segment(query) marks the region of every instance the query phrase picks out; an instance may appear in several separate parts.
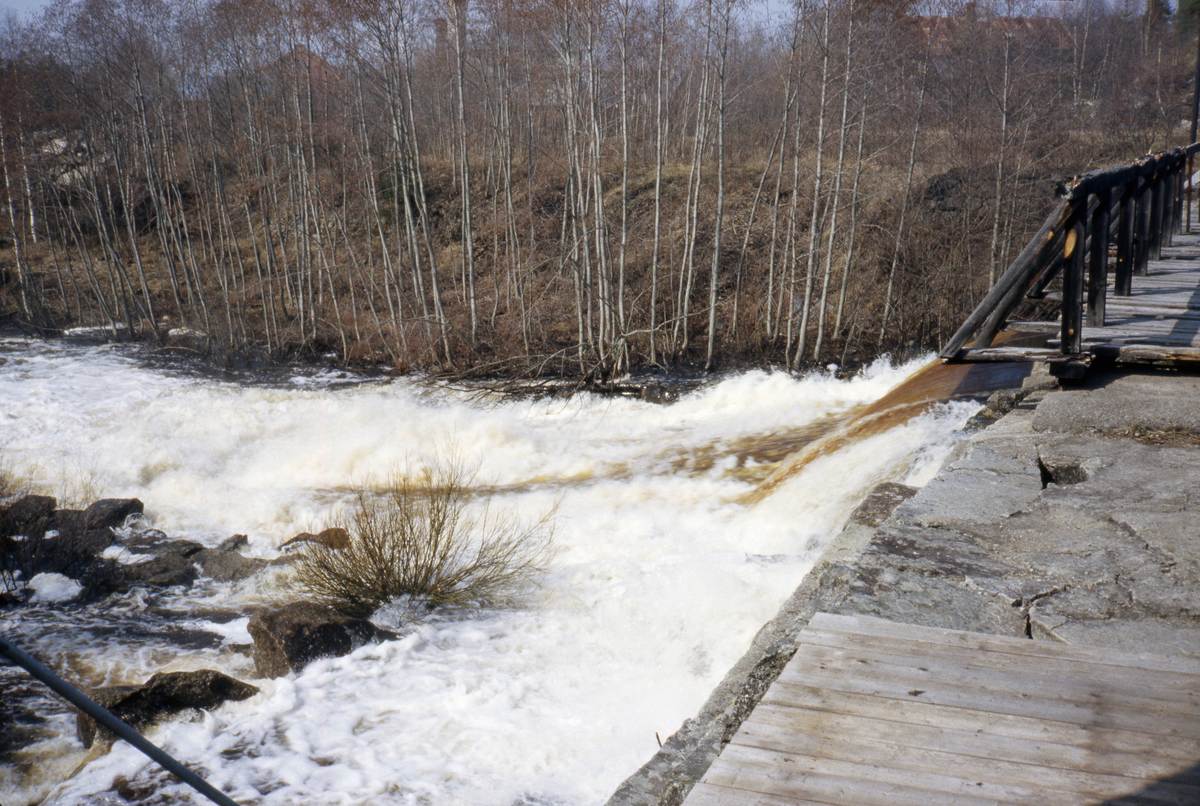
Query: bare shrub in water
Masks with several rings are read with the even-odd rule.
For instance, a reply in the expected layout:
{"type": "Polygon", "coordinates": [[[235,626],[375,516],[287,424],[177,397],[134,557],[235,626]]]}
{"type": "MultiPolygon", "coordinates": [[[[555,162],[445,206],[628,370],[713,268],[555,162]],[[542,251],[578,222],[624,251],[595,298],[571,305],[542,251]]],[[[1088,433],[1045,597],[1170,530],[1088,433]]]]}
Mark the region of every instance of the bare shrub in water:
{"type": "Polygon", "coordinates": [[[413,604],[431,608],[443,606],[492,606],[514,601],[547,569],[553,531],[552,512],[529,524],[508,515],[497,514],[490,508],[491,493],[479,493],[480,501],[472,508],[474,474],[457,459],[444,459],[414,473],[395,471],[381,490],[359,487],[347,512],[332,525],[347,529],[350,542],[341,549],[314,543],[304,547],[296,568],[296,583],[312,597],[351,616],[366,617],[385,604],[405,597],[413,604]]]}

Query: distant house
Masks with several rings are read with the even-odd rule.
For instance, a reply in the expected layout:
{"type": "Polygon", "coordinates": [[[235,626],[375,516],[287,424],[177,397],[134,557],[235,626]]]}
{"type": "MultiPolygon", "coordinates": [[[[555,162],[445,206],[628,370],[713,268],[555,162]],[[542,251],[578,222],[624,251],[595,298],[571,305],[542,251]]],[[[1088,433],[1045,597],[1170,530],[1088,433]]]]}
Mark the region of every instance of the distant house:
{"type": "Polygon", "coordinates": [[[951,57],[956,49],[971,44],[972,40],[995,41],[997,36],[1009,38],[1017,47],[1053,51],[1069,50],[1072,46],[1071,34],[1061,18],[1048,16],[1006,16],[995,14],[986,6],[980,6],[972,2],[965,5],[962,13],[954,16],[927,16],[913,15],[908,18],[914,29],[914,37],[934,60],[951,57]]]}

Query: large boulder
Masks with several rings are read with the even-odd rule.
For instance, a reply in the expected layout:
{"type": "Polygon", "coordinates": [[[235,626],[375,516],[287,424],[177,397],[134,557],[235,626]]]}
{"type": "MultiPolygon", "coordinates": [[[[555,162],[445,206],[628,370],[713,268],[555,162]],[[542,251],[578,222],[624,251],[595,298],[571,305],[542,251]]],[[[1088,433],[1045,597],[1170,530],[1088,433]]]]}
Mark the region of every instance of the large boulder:
{"type": "Polygon", "coordinates": [[[397,638],[396,634],[377,628],[367,620],[350,618],[330,608],[311,602],[295,602],[276,609],[258,611],[250,618],[248,629],[254,640],[254,658],[258,675],[263,678],[277,678],[302,669],[311,662],[323,657],[337,657],[345,655],[366,643],[397,638]]]}
{"type": "Polygon", "coordinates": [[[235,534],[220,543],[218,549],[229,551],[238,551],[242,548],[249,545],[248,535],[243,534],[235,534]]]}
{"type": "Polygon", "coordinates": [[[268,565],[266,560],[246,557],[236,551],[217,548],[219,549],[205,549],[194,555],[193,560],[201,569],[204,575],[219,582],[239,581],[253,575],[268,565]]]}
{"type": "MultiPolygon", "coordinates": [[[[94,689],[89,693],[92,699],[136,730],[140,731],[156,722],[185,710],[194,709],[210,710],[227,701],[241,701],[258,694],[259,688],[213,670],[199,671],[158,673],[140,686],[113,686],[94,689]]],[[[107,737],[108,732],[98,726],[92,718],[79,710],[77,714],[77,735],[86,747],[91,747],[100,732],[107,737]]]]}
{"type": "Polygon", "coordinates": [[[89,530],[107,529],[113,527],[121,527],[130,514],[144,514],[144,504],[136,498],[131,499],[102,499],[95,502],[88,507],[84,514],[84,529],[89,530]]]}
{"type": "Polygon", "coordinates": [[[57,502],[53,497],[38,495],[25,495],[14,501],[6,507],[0,508],[0,535],[9,536],[20,535],[38,539],[48,530],[57,502]]]}
{"type": "Polygon", "coordinates": [[[198,571],[188,555],[180,553],[164,553],[145,561],[126,565],[117,565],[112,568],[112,578],[111,586],[118,590],[126,590],[135,586],[168,587],[181,585],[190,586],[198,576],[198,571]]]}

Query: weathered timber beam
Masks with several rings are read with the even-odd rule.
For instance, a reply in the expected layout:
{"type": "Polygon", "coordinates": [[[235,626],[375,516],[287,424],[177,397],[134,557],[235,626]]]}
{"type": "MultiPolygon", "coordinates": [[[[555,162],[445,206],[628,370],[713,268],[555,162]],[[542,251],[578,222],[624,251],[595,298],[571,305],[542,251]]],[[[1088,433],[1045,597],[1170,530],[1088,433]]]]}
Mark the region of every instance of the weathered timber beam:
{"type": "Polygon", "coordinates": [[[1088,349],[1095,357],[1121,364],[1140,364],[1167,367],[1200,365],[1200,348],[1118,344],[1106,343],[1090,345],[1088,349]]]}
{"type": "Polygon", "coordinates": [[[1027,284],[1028,276],[1044,267],[1044,257],[1069,217],[1071,208],[1067,200],[1062,200],[1038,231],[939,354],[943,358],[951,358],[957,354],[986,321],[993,310],[1008,296],[1014,287],[1018,289],[1017,299],[1027,284]]]}
{"type": "Polygon", "coordinates": [[[1108,251],[1110,232],[1111,191],[1103,191],[1099,196],[1094,212],[1090,213],[1088,229],[1092,234],[1089,240],[1086,311],[1087,325],[1095,327],[1103,327],[1106,310],[1108,251]]]}
{"type": "Polygon", "coordinates": [[[1064,253],[1063,301],[1061,310],[1062,334],[1061,352],[1066,355],[1077,355],[1080,351],[1082,342],[1084,274],[1086,250],[1085,245],[1087,224],[1086,209],[1082,209],[1074,218],[1071,228],[1067,235],[1064,253]]]}
{"type": "Polygon", "coordinates": [[[1133,274],[1144,277],[1148,272],[1148,266],[1150,258],[1150,245],[1151,211],[1154,184],[1151,176],[1144,176],[1139,183],[1139,190],[1136,197],[1134,252],[1135,256],[1133,267],[1133,274]]]}
{"type": "Polygon", "coordinates": [[[1031,287],[1037,282],[1042,272],[1057,270],[1056,264],[1062,257],[1072,220],[1085,214],[1086,205],[1082,202],[1073,202],[1067,205],[1048,239],[1042,243],[1017,283],[1007,290],[985,320],[975,339],[975,347],[990,347],[997,335],[1006,325],[1008,317],[1031,287]]]}
{"type": "Polygon", "coordinates": [[[1135,261],[1134,235],[1136,212],[1137,180],[1126,185],[1120,194],[1117,243],[1117,258],[1114,275],[1114,294],[1120,296],[1129,296],[1131,292],[1131,282],[1135,261]]]}
{"type": "Polygon", "coordinates": [[[1112,188],[1160,171],[1165,168],[1181,169],[1177,165],[1185,159],[1200,150],[1200,142],[1184,147],[1179,147],[1147,156],[1133,163],[1095,171],[1059,182],[1056,189],[1059,196],[1072,200],[1077,200],[1104,190],[1112,188]]]}
{"type": "Polygon", "coordinates": [[[1160,175],[1156,174],[1152,179],[1148,198],[1149,213],[1147,248],[1147,260],[1157,260],[1161,258],[1164,220],[1165,188],[1166,173],[1160,175]]]}
{"type": "Polygon", "coordinates": [[[1048,348],[1018,347],[995,347],[993,348],[965,348],[959,351],[954,357],[955,362],[977,362],[1042,361],[1061,356],[1060,350],[1048,348]]]}
{"type": "MultiPolygon", "coordinates": [[[[1026,299],[1049,299],[1053,295],[1047,294],[1046,289],[1058,275],[1061,269],[1061,259],[1055,258],[1049,265],[1047,269],[1041,272],[1037,280],[1026,294],[1026,299]]],[[[1089,199],[1088,208],[1089,221],[1098,211],[1100,200],[1099,196],[1094,196],[1089,199]]],[[[1089,227],[1086,249],[1092,249],[1093,238],[1091,225],[1089,227]]],[[[1061,301],[1061,294],[1056,298],[1061,301]]]]}

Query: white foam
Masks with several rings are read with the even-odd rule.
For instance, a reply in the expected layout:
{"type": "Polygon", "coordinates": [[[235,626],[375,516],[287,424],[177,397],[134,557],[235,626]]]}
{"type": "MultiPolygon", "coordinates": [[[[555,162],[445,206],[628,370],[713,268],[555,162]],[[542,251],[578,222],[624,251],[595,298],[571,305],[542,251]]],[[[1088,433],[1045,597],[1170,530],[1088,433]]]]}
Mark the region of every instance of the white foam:
{"type": "Polygon", "coordinates": [[[27,588],[33,591],[30,601],[37,604],[43,604],[65,602],[75,599],[83,590],[82,585],[75,580],[58,573],[44,572],[36,575],[28,581],[27,588]]]}
{"type": "MultiPolygon", "coordinates": [[[[348,657],[321,661],[286,679],[254,682],[263,692],[249,701],[224,706],[198,722],[175,722],[151,735],[241,802],[274,803],[598,804],[638,767],[697,709],[837,532],[854,501],[880,480],[914,478],[944,454],[945,438],[971,411],[950,405],[811,465],[754,508],[737,503],[752,487],[736,477],[732,443],[837,415],[873,400],[916,368],[881,365],[848,382],[823,371],[804,378],[756,370],[723,379],[670,406],[594,396],[483,405],[457,393],[433,393],[407,380],[326,390],[241,387],[145,371],[108,348],[61,350],[37,348],[26,362],[0,376],[0,407],[21,425],[8,431],[6,455],[27,462],[39,456],[46,467],[98,467],[105,495],[137,496],[164,532],[212,544],[234,533],[249,533],[253,552],[266,556],[293,533],[317,527],[354,481],[385,474],[407,459],[428,461],[451,445],[479,467],[480,478],[505,490],[498,503],[529,518],[558,506],[554,568],[526,607],[442,618],[407,627],[403,640],[362,648],[348,657]],[[711,471],[681,472],[677,460],[701,451],[715,454],[711,471]]],[[[135,751],[120,743],[63,785],[54,803],[71,803],[145,770],[135,751]]],[[[210,585],[208,604],[235,607],[284,594],[210,585]]],[[[126,664],[125,678],[148,677],[162,661],[116,648],[113,663],[126,664]]],[[[240,622],[193,622],[235,644],[245,640],[240,622]]]]}

